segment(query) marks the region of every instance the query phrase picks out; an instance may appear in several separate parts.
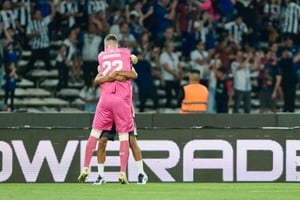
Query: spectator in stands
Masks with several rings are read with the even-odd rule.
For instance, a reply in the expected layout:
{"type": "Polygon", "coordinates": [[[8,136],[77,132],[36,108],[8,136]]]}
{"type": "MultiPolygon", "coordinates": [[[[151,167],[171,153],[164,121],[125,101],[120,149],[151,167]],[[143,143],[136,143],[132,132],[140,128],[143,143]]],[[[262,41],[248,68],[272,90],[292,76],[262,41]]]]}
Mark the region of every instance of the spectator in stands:
{"type": "Polygon", "coordinates": [[[12,28],[8,28],[4,30],[5,39],[4,37],[3,42],[3,62],[4,64],[8,64],[12,63],[14,64],[16,69],[17,69],[19,58],[20,50],[20,46],[16,39],[15,38],[15,30],[11,29],[12,28]]]}
{"type": "Polygon", "coordinates": [[[217,70],[222,67],[222,63],[219,57],[221,55],[217,52],[214,52],[212,58],[208,64],[209,68],[208,67],[209,73],[209,78],[208,85],[209,95],[207,107],[207,113],[215,113],[216,111],[216,103],[215,99],[217,79],[216,74],[217,70]]]}
{"type": "Polygon", "coordinates": [[[219,2],[219,6],[221,17],[223,17],[223,20],[222,21],[226,23],[226,22],[231,21],[234,19],[234,13],[235,9],[234,4],[235,1],[229,0],[220,0],[219,2]]]}
{"type": "Polygon", "coordinates": [[[251,109],[251,89],[252,91],[251,79],[250,74],[252,70],[258,69],[259,65],[259,61],[258,63],[259,58],[254,59],[254,56],[254,54],[251,50],[245,58],[244,56],[244,52],[240,50],[236,51],[236,55],[235,62],[234,60],[231,64],[231,69],[233,77],[234,98],[233,113],[238,113],[241,102],[243,102],[244,112],[245,113],[250,113],[251,109]],[[253,60],[254,60],[256,61],[252,64],[253,60]]]}
{"type": "Polygon", "coordinates": [[[5,93],[5,98],[4,102],[7,106],[8,102],[9,99],[10,101],[10,111],[14,111],[14,99],[17,80],[18,81],[20,80],[18,75],[16,71],[17,70],[15,65],[16,64],[12,62],[10,63],[6,63],[5,68],[5,83],[4,87],[5,93]]]}
{"type": "Polygon", "coordinates": [[[24,69],[24,74],[33,69],[34,65],[37,60],[41,60],[43,61],[45,65],[45,69],[49,70],[51,69],[50,56],[50,41],[48,25],[53,19],[55,15],[55,10],[53,2],[49,2],[51,6],[51,14],[46,17],[43,18],[40,10],[35,10],[33,14],[33,18],[29,24],[26,32],[27,36],[30,40],[31,50],[31,55],[29,59],[29,61],[25,70],[24,69]]]}
{"type": "Polygon", "coordinates": [[[69,30],[75,23],[76,25],[76,17],[80,17],[83,16],[83,13],[79,13],[78,10],[78,6],[76,0],[75,2],[71,0],[63,0],[60,5],[60,11],[59,9],[60,17],[60,28],[62,32],[62,36],[65,37],[66,37],[69,30]]]}
{"type": "Polygon", "coordinates": [[[195,37],[198,41],[201,40],[205,45],[205,49],[208,50],[214,49],[216,44],[216,38],[215,29],[213,23],[212,17],[206,12],[205,11],[202,15],[202,19],[200,20],[195,21],[195,26],[196,30],[195,37]]]}
{"type": "Polygon", "coordinates": [[[143,24],[145,28],[149,31],[153,30],[154,24],[154,19],[153,15],[154,11],[154,3],[152,3],[156,0],[143,0],[143,4],[141,9],[143,14],[143,24]]]}
{"type": "Polygon", "coordinates": [[[202,41],[198,41],[196,44],[196,48],[191,52],[190,57],[191,63],[191,67],[192,69],[196,69],[200,71],[200,76],[201,83],[208,87],[208,83],[210,74],[208,62],[209,60],[209,55],[207,51],[205,50],[205,46],[203,42],[202,41]]]}
{"type": "Polygon", "coordinates": [[[78,82],[77,83],[81,82],[81,72],[82,60],[82,56],[83,42],[84,44],[83,37],[83,32],[81,31],[81,27],[75,24],[71,29],[72,32],[76,35],[75,46],[76,51],[73,59],[74,61],[70,70],[71,80],[72,83],[78,82]]]}
{"type": "Polygon", "coordinates": [[[159,61],[160,53],[160,47],[154,45],[154,42],[151,41],[150,36],[150,32],[148,31],[144,31],[141,35],[141,36],[138,43],[137,44],[137,50],[140,51],[143,55],[142,57],[149,62],[152,66],[152,71],[153,75],[156,79],[160,79],[161,77],[161,73],[159,61]]]}
{"type": "Polygon", "coordinates": [[[265,21],[269,21],[275,24],[278,24],[275,26],[279,26],[280,21],[280,12],[281,14],[280,2],[277,0],[267,0],[267,1],[264,5],[263,12],[265,20],[265,21]]]}
{"type": "Polygon", "coordinates": [[[298,43],[300,40],[300,31],[300,5],[294,2],[292,1],[294,0],[283,0],[285,8],[284,11],[283,30],[284,31],[282,31],[284,35],[288,35],[292,37],[295,42],[298,43]]]}
{"type": "Polygon", "coordinates": [[[160,58],[160,62],[162,73],[162,83],[160,83],[164,86],[166,97],[166,103],[165,107],[173,108],[176,106],[172,104],[172,100],[175,100],[173,96],[173,91],[178,97],[178,93],[180,88],[180,84],[183,77],[183,73],[180,65],[178,56],[174,51],[174,43],[172,42],[167,42],[165,45],[164,51],[161,53],[160,58]]]}
{"type": "Polygon", "coordinates": [[[280,55],[282,49],[286,50],[287,49],[289,53],[289,56],[293,56],[297,54],[298,52],[298,50],[300,46],[300,44],[295,43],[293,38],[291,36],[285,35],[287,36],[283,36],[283,42],[281,46],[278,51],[280,53],[276,53],[280,55]]]}
{"type": "Polygon", "coordinates": [[[144,31],[140,36],[137,43],[137,47],[136,49],[142,53],[144,58],[148,60],[150,62],[154,62],[155,64],[155,59],[152,59],[152,53],[154,46],[154,45],[150,38],[150,32],[146,31],[144,31]]]}
{"type": "Polygon", "coordinates": [[[20,40],[22,47],[27,49],[29,48],[28,43],[26,36],[26,28],[31,20],[31,15],[32,7],[35,6],[35,2],[31,2],[30,0],[12,0],[12,1],[14,4],[14,10],[16,18],[20,25],[24,31],[20,33],[20,40]]]}
{"type": "MultiPolygon", "coordinates": [[[[62,31],[64,31],[61,27],[61,19],[60,8],[62,1],[63,0],[52,0],[55,10],[55,15],[53,19],[51,21],[48,26],[50,37],[51,40],[57,41],[61,40],[65,38],[65,35],[63,35],[62,31]]],[[[47,1],[43,2],[39,2],[42,4],[40,6],[36,6],[36,9],[41,11],[42,13],[42,16],[45,17],[51,14],[51,10],[52,10],[51,6],[47,1]],[[44,15],[43,10],[44,8],[47,14],[45,14],[44,15]],[[49,8],[49,12],[48,10],[49,8]]],[[[79,26],[79,23],[78,24],[79,26]]]]}
{"type": "Polygon", "coordinates": [[[76,40],[77,36],[75,31],[70,31],[69,35],[68,36],[63,42],[59,50],[59,53],[56,58],[56,64],[58,68],[59,73],[58,76],[59,81],[57,87],[57,91],[61,90],[60,89],[68,87],[69,77],[69,72],[73,65],[76,51],[76,40]]]}
{"type": "Polygon", "coordinates": [[[12,7],[12,4],[10,0],[4,0],[2,3],[2,9],[0,12],[0,19],[3,24],[3,29],[11,28],[13,30],[17,33],[19,32],[17,31],[24,32],[24,30],[21,26],[19,22],[19,21],[15,20],[17,19],[12,7]]]}
{"type": "Polygon", "coordinates": [[[84,109],[87,113],[88,112],[94,113],[96,109],[98,100],[100,96],[100,91],[96,84],[95,83],[93,79],[90,79],[90,83],[89,84],[84,86],[80,91],[79,95],[80,99],[84,102],[84,109]]]}
{"type": "Polygon", "coordinates": [[[227,73],[229,73],[231,70],[231,61],[235,59],[235,55],[233,51],[235,49],[235,45],[231,40],[231,36],[229,36],[225,31],[220,37],[215,49],[215,51],[219,53],[220,57],[220,59],[224,68],[225,68],[227,73]]]}
{"type": "Polygon", "coordinates": [[[139,39],[141,34],[144,30],[145,29],[143,24],[144,16],[141,9],[142,7],[142,2],[138,2],[133,3],[132,8],[131,10],[129,6],[126,6],[127,18],[128,18],[127,20],[129,23],[129,28],[130,32],[135,38],[137,40],[139,39]]]}
{"type": "Polygon", "coordinates": [[[120,42],[120,46],[128,48],[132,50],[132,49],[136,48],[137,44],[137,42],[133,34],[131,32],[130,34],[129,24],[127,22],[123,22],[125,23],[120,24],[120,31],[119,35],[117,35],[120,42]]]}
{"type": "Polygon", "coordinates": [[[215,99],[216,101],[216,112],[219,113],[228,113],[229,102],[229,98],[233,97],[232,96],[232,86],[231,82],[228,78],[227,76],[226,69],[222,67],[221,67],[217,69],[216,70],[216,80],[217,78],[215,99]]]}
{"type": "MultiPolygon", "coordinates": [[[[280,32],[280,25],[281,9],[280,4],[278,0],[268,0],[263,9],[263,24],[268,33],[267,37],[267,41],[273,43],[278,41],[279,40],[280,32]]],[[[264,33],[265,32],[261,33],[264,34],[264,33]]]]}
{"type": "MultiPolygon", "coordinates": [[[[36,3],[35,7],[36,7],[35,9],[40,11],[42,15],[42,17],[46,17],[50,15],[52,11],[52,9],[49,3],[49,0],[36,0],[35,3],[36,3]]],[[[53,4],[56,1],[58,1],[56,0],[54,0],[53,4]]],[[[58,0],[60,2],[62,0],[58,0]]]]}
{"type": "Polygon", "coordinates": [[[243,41],[249,45],[254,48],[258,48],[258,40],[257,42],[258,34],[257,36],[259,30],[258,27],[258,2],[260,1],[255,0],[251,1],[247,0],[240,0],[235,2],[235,7],[238,15],[240,16],[247,27],[247,33],[243,36],[245,37],[243,41]]]}
{"type": "Polygon", "coordinates": [[[87,4],[87,12],[89,16],[89,18],[93,17],[97,17],[97,15],[101,15],[101,18],[106,19],[107,17],[107,13],[108,5],[106,1],[104,0],[98,1],[100,0],[88,0],[87,4]]]}
{"type": "Polygon", "coordinates": [[[228,32],[231,37],[233,42],[237,44],[240,44],[244,39],[246,34],[248,34],[248,29],[246,25],[243,21],[243,18],[241,16],[237,15],[236,16],[234,20],[234,21],[229,22],[225,24],[225,28],[228,32]]]}
{"type": "Polygon", "coordinates": [[[178,0],[174,0],[170,3],[170,0],[157,0],[159,1],[155,4],[154,5],[154,10],[153,14],[154,20],[154,26],[152,34],[156,39],[161,39],[163,36],[163,34],[168,27],[172,27],[173,23],[175,19],[177,3],[178,3],[178,0]]]}
{"type": "Polygon", "coordinates": [[[120,25],[126,22],[126,17],[124,13],[121,12],[123,11],[116,9],[114,9],[111,14],[112,15],[109,19],[108,22],[109,20],[110,26],[109,33],[117,35],[121,34],[120,33],[120,25]]]}
{"type": "Polygon", "coordinates": [[[281,58],[278,64],[281,69],[282,75],[282,79],[281,84],[283,93],[284,101],[283,112],[294,112],[295,108],[296,92],[297,77],[295,68],[294,67],[294,63],[298,61],[296,55],[295,57],[290,54],[288,49],[284,49],[281,54],[281,58]]]}
{"type": "Polygon", "coordinates": [[[202,113],[206,112],[207,108],[207,104],[208,98],[209,93],[205,85],[200,84],[200,71],[198,70],[191,70],[189,74],[189,82],[188,84],[183,86],[179,93],[178,98],[178,105],[180,105],[180,113],[202,113]]]}
{"type": "Polygon", "coordinates": [[[214,22],[218,21],[220,18],[220,12],[219,8],[218,1],[214,0],[204,0],[200,5],[202,11],[206,12],[210,13],[209,14],[212,18],[214,22]]]}
{"type": "Polygon", "coordinates": [[[97,29],[97,34],[101,34],[106,33],[108,32],[110,27],[108,23],[107,16],[108,4],[103,0],[102,1],[96,0],[91,0],[89,1],[88,2],[88,19],[89,19],[88,23],[93,23],[96,25],[97,29]]]}
{"type": "Polygon", "coordinates": [[[154,40],[155,46],[160,47],[160,49],[163,49],[165,44],[168,42],[173,42],[175,47],[174,51],[180,51],[181,47],[181,39],[176,35],[173,27],[167,27],[164,32],[162,37],[154,40]]]}
{"type": "Polygon", "coordinates": [[[157,93],[157,89],[154,83],[153,76],[153,71],[150,62],[145,59],[143,53],[139,51],[134,51],[133,54],[137,56],[139,61],[138,62],[138,63],[134,65],[134,67],[138,75],[137,79],[135,81],[138,87],[138,95],[140,104],[139,105],[139,112],[144,112],[146,107],[146,101],[149,97],[152,100],[153,104],[153,108],[158,114],[159,112],[159,104],[158,100],[159,100],[157,93]]]}
{"type": "Polygon", "coordinates": [[[195,28],[196,20],[200,14],[200,10],[198,1],[192,0],[188,0],[182,2],[178,4],[178,10],[176,22],[179,30],[177,31],[179,32],[182,39],[182,50],[181,48],[183,58],[185,58],[185,60],[188,60],[194,43],[195,38],[195,34],[196,26],[195,28]]]}
{"type": "Polygon", "coordinates": [[[282,79],[282,75],[281,70],[278,65],[278,60],[279,60],[276,54],[278,50],[278,46],[276,43],[272,44],[266,56],[267,60],[267,62],[260,76],[260,80],[262,87],[260,90],[259,94],[260,104],[260,113],[264,113],[267,109],[271,109],[272,112],[275,113],[277,112],[277,98],[279,98],[280,92],[280,87],[282,79]]]}
{"type": "Polygon", "coordinates": [[[102,0],[103,1],[95,0],[88,0],[87,3],[87,14],[89,15],[89,19],[90,18],[95,16],[101,12],[100,14],[104,16],[102,16],[105,20],[106,16],[106,13],[107,15],[106,11],[108,7],[108,5],[106,1],[102,0]]]}
{"type": "Polygon", "coordinates": [[[92,23],[91,22],[88,26],[88,31],[84,33],[83,40],[84,40],[83,44],[82,55],[83,64],[82,66],[83,78],[85,85],[89,85],[91,80],[97,75],[98,57],[98,53],[99,53],[102,46],[102,39],[103,39],[100,35],[96,34],[97,30],[96,25],[92,23]]]}

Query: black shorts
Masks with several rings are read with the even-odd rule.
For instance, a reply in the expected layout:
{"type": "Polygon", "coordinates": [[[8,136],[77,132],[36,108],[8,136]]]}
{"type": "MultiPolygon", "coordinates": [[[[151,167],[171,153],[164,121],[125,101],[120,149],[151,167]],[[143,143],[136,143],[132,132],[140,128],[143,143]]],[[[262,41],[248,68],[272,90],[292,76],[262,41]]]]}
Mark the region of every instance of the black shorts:
{"type": "MultiPolygon", "coordinates": [[[[103,137],[104,137],[108,138],[108,140],[112,141],[116,140],[117,133],[116,128],[114,123],[111,130],[104,130],[101,135],[100,138],[103,137]]],[[[130,132],[129,131],[129,136],[136,136],[137,138],[136,124],[134,127],[134,130],[130,132]]]]}

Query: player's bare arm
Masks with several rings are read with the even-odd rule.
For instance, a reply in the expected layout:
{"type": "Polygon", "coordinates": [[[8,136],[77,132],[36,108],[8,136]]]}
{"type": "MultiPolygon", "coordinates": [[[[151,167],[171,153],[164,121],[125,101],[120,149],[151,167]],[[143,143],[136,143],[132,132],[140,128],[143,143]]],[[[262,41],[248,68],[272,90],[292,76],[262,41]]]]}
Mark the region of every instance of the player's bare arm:
{"type": "Polygon", "coordinates": [[[106,75],[105,77],[105,75],[97,74],[97,76],[95,78],[94,82],[97,84],[101,84],[106,82],[110,82],[114,81],[114,79],[106,75]]]}
{"type": "MultiPolygon", "coordinates": [[[[95,83],[97,84],[101,84],[107,82],[111,82],[116,80],[117,81],[123,82],[127,80],[128,79],[136,79],[138,75],[137,74],[134,68],[132,66],[132,70],[130,72],[126,71],[115,71],[110,74],[111,75],[105,76],[98,74],[95,79],[95,83]]],[[[132,64],[136,64],[138,62],[138,58],[133,53],[130,58],[132,64]]]]}
{"type": "Polygon", "coordinates": [[[113,79],[114,79],[118,76],[123,76],[128,79],[136,79],[138,75],[137,75],[136,71],[132,68],[132,70],[130,71],[115,71],[108,76],[111,77],[113,79]]]}

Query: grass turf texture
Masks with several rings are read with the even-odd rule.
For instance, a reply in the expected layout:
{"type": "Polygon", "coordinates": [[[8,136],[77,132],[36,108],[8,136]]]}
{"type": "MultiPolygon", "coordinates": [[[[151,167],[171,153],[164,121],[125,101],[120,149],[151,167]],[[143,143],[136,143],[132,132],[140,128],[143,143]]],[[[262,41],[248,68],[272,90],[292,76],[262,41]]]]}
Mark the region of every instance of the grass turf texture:
{"type": "Polygon", "coordinates": [[[55,200],[59,199],[64,200],[100,200],[104,199],[111,200],[181,200],[298,200],[300,197],[300,185],[296,183],[149,183],[145,185],[139,185],[132,183],[128,185],[121,185],[117,183],[108,183],[104,185],[96,186],[90,183],[79,184],[71,183],[0,183],[0,200],[31,200],[35,199],[40,200],[55,200]]]}

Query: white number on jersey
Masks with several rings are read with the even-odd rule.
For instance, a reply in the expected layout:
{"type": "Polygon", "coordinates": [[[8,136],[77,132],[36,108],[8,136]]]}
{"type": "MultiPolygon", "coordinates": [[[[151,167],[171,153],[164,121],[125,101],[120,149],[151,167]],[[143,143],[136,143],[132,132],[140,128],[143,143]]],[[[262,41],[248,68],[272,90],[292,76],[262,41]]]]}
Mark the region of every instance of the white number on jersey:
{"type": "Polygon", "coordinates": [[[104,61],[102,65],[102,66],[104,70],[103,71],[103,75],[108,75],[108,74],[113,72],[114,71],[121,71],[123,68],[123,64],[122,60],[114,60],[112,61],[104,61]]]}

